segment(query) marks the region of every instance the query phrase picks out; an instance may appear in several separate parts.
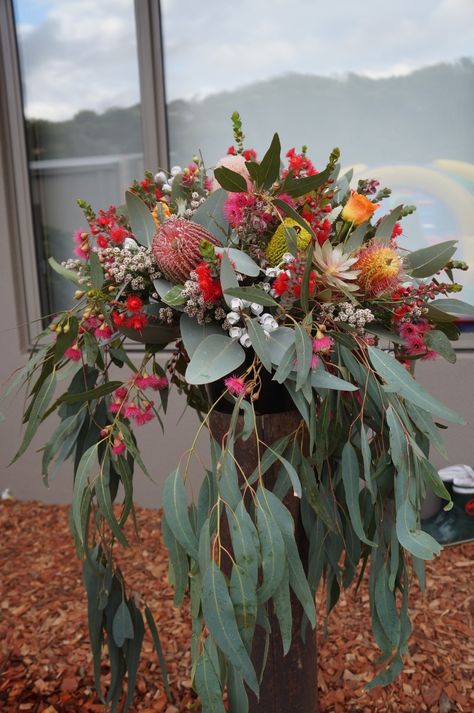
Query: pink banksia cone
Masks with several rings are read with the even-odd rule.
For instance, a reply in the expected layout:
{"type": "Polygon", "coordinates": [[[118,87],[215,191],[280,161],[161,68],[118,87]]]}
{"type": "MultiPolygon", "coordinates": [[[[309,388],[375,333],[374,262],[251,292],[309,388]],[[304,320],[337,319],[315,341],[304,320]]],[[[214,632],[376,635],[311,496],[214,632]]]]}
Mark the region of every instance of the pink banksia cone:
{"type": "Polygon", "coordinates": [[[169,218],[154,236],[152,249],[158,266],[164,277],[173,282],[182,283],[189,279],[190,272],[203,260],[199,247],[203,240],[215,245],[220,245],[219,241],[208,231],[203,227],[184,218],[169,218]]]}

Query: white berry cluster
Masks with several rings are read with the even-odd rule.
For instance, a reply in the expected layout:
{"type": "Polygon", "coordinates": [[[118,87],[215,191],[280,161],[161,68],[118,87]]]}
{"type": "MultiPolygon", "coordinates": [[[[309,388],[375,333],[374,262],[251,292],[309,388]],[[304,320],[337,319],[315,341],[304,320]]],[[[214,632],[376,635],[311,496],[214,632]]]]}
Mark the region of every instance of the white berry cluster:
{"type": "Polygon", "coordinates": [[[183,310],[188,316],[197,320],[198,324],[208,324],[215,321],[219,322],[225,319],[226,314],[220,305],[216,306],[215,302],[207,302],[204,298],[201,290],[197,282],[197,274],[193,271],[189,274],[192,279],[185,281],[181,295],[186,298],[186,302],[183,306],[183,310]]]}
{"type": "Polygon", "coordinates": [[[70,258],[65,261],[61,261],[61,265],[68,270],[75,272],[77,272],[79,276],[78,280],[79,284],[85,284],[89,281],[85,273],[85,268],[86,264],[83,260],[79,259],[70,258]]]}
{"type": "Polygon", "coordinates": [[[344,302],[338,305],[330,304],[322,304],[322,311],[330,317],[335,322],[345,322],[355,327],[359,330],[363,330],[365,324],[373,321],[376,318],[370,309],[355,308],[350,302],[344,302]]]}
{"type": "Polygon", "coordinates": [[[129,285],[132,289],[137,291],[144,290],[147,284],[147,280],[153,280],[161,276],[151,249],[139,245],[133,241],[129,241],[124,248],[114,247],[108,247],[97,251],[103,262],[107,278],[111,280],[118,285],[124,284],[129,285]]]}
{"type": "Polygon", "coordinates": [[[202,196],[198,193],[194,191],[191,195],[191,200],[188,208],[184,212],[184,217],[191,219],[198,208],[206,201],[206,197],[202,196]]]}
{"type": "Polygon", "coordinates": [[[246,348],[251,347],[251,340],[247,330],[244,326],[238,326],[239,321],[244,323],[244,314],[246,311],[257,317],[259,322],[267,336],[278,328],[278,324],[274,317],[269,313],[265,313],[262,305],[238,298],[233,298],[230,303],[231,311],[227,313],[223,327],[228,329],[230,338],[238,339],[242,346],[246,348]]]}

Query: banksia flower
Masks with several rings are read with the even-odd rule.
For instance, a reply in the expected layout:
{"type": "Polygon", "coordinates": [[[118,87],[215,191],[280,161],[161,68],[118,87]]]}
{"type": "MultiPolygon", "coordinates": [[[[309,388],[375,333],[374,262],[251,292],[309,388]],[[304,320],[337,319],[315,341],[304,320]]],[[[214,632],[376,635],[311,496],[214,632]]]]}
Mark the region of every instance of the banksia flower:
{"type": "Polygon", "coordinates": [[[402,260],[399,254],[395,250],[376,241],[373,241],[366,246],[362,248],[357,255],[357,261],[354,268],[360,271],[357,279],[360,286],[367,295],[377,296],[391,290],[395,289],[400,281],[402,270],[402,260]]]}
{"type": "Polygon", "coordinates": [[[160,270],[166,278],[175,283],[183,283],[189,279],[190,274],[203,259],[199,248],[203,240],[215,245],[220,245],[219,241],[208,231],[203,227],[182,218],[170,218],[154,236],[152,248],[156,261],[160,270]]]}
{"type": "Polygon", "coordinates": [[[297,248],[300,252],[307,248],[311,240],[311,234],[303,228],[292,218],[286,218],[279,226],[268,243],[266,250],[266,256],[270,264],[274,266],[281,262],[284,254],[288,252],[288,247],[286,237],[286,229],[293,228],[297,234],[297,248]]]}

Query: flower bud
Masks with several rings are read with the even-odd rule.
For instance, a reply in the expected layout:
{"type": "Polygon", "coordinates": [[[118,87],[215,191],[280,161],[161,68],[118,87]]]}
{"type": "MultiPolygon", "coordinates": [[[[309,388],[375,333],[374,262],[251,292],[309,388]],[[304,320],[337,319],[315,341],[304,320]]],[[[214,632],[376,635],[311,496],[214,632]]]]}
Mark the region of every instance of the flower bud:
{"type": "Polygon", "coordinates": [[[240,315],[236,312],[234,311],[230,311],[226,316],[227,322],[231,325],[233,325],[237,324],[240,320],[240,315]]]}
{"type": "Polygon", "coordinates": [[[84,296],[85,292],[81,290],[76,290],[74,294],[74,298],[78,300],[82,298],[84,296]]]}
{"type": "Polygon", "coordinates": [[[177,165],[172,167],[170,172],[173,177],[181,173],[182,172],[182,168],[179,166],[177,165]]]}
{"type": "Polygon", "coordinates": [[[263,305],[261,305],[257,303],[251,303],[250,308],[251,312],[255,315],[258,316],[263,312],[263,305]]]}
{"type": "Polygon", "coordinates": [[[242,335],[239,340],[241,345],[246,348],[250,347],[251,345],[251,340],[246,330],[243,330],[244,333],[242,335]]]}
{"type": "Polygon", "coordinates": [[[156,184],[161,185],[165,184],[167,182],[167,178],[166,174],[162,171],[161,171],[156,174],[155,173],[154,179],[156,184]]]}
{"type": "Polygon", "coordinates": [[[243,301],[239,298],[232,298],[230,303],[231,309],[234,312],[238,312],[242,310],[244,305],[243,306],[243,301]]]}

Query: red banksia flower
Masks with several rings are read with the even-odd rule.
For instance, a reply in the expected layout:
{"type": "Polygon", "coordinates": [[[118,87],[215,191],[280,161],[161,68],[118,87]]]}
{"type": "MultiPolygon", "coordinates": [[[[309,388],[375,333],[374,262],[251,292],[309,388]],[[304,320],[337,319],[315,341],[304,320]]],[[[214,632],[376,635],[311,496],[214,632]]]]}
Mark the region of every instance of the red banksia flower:
{"type": "Polygon", "coordinates": [[[165,222],[154,238],[152,249],[159,268],[165,277],[175,283],[183,283],[189,279],[190,273],[203,260],[199,248],[202,241],[206,241],[214,245],[220,245],[219,241],[208,231],[203,227],[182,218],[170,219],[165,222]]]}

